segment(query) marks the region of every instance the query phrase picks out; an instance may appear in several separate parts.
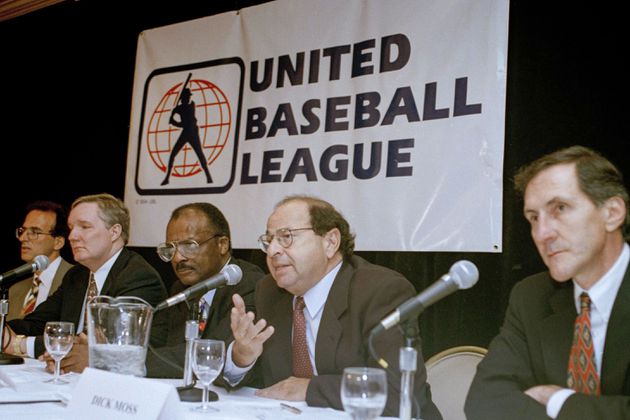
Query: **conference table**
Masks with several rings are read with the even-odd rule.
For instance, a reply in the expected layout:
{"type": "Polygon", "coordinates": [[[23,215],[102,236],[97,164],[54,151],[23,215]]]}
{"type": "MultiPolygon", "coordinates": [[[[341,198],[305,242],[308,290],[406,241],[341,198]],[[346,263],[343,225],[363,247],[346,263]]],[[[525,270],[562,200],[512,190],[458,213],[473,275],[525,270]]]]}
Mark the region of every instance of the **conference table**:
{"type": "MultiPolygon", "coordinates": [[[[0,418],[26,420],[32,419],[43,420],[62,420],[67,418],[68,410],[67,406],[76,392],[75,387],[82,374],[70,373],[61,377],[69,382],[63,385],[50,384],[45,382],[53,376],[45,371],[43,362],[26,358],[23,365],[0,365],[0,418]],[[42,402],[40,401],[59,400],[56,402],[42,402]]],[[[219,400],[210,403],[220,411],[211,413],[197,413],[190,410],[201,403],[177,401],[179,414],[178,419],[188,420],[208,418],[216,419],[301,420],[343,419],[347,420],[351,417],[345,412],[328,408],[309,407],[303,402],[280,401],[255,396],[253,388],[242,388],[228,393],[224,388],[214,387],[210,388],[219,395],[219,400]],[[297,408],[300,412],[283,407],[282,403],[297,408]]],[[[141,379],[147,381],[159,381],[175,388],[183,384],[181,379],[141,379]]]]}

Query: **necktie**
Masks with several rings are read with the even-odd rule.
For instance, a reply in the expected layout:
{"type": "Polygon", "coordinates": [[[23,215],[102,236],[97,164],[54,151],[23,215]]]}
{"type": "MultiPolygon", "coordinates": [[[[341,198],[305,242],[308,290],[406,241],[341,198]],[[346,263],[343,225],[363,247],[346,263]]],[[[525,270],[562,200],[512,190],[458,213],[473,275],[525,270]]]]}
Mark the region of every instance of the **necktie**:
{"type": "Polygon", "coordinates": [[[199,331],[200,337],[204,330],[207,322],[209,311],[209,306],[204,298],[202,297],[199,302],[199,311],[198,315],[199,327],[199,331]]]}
{"type": "Polygon", "coordinates": [[[39,287],[41,283],[41,279],[36,275],[33,276],[32,284],[31,288],[27,294],[21,313],[22,317],[32,312],[35,308],[37,300],[38,295],[39,287]]]}
{"type": "Polygon", "coordinates": [[[96,282],[93,273],[90,273],[89,282],[86,297],[84,317],[83,332],[87,334],[88,328],[88,318],[89,304],[92,298],[96,297],[98,294],[98,290],[96,282]]]}
{"type": "Polygon", "coordinates": [[[306,329],[304,313],[305,304],[303,297],[297,297],[293,314],[293,341],[292,345],[293,363],[293,373],[294,377],[309,378],[313,377],[313,371],[308,351],[308,347],[306,339],[306,329]]]}
{"type": "Polygon", "coordinates": [[[574,326],[574,333],[573,342],[569,358],[567,382],[568,387],[582,393],[594,395],[600,395],[600,381],[596,367],[594,347],[591,333],[590,312],[591,301],[589,295],[583,292],[580,296],[580,313],[577,317],[574,326]]]}

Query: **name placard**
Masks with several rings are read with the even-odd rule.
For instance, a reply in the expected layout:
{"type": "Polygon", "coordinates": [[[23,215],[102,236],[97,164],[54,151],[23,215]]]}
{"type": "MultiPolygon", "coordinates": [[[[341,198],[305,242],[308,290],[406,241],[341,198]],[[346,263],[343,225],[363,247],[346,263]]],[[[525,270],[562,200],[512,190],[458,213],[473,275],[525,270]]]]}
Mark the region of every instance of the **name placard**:
{"type": "Polygon", "coordinates": [[[86,368],[82,374],[73,391],[71,400],[68,406],[68,418],[72,419],[109,420],[113,418],[119,419],[142,420],[162,420],[180,418],[180,412],[179,396],[174,386],[153,380],[114,373],[92,368],[86,368]]]}

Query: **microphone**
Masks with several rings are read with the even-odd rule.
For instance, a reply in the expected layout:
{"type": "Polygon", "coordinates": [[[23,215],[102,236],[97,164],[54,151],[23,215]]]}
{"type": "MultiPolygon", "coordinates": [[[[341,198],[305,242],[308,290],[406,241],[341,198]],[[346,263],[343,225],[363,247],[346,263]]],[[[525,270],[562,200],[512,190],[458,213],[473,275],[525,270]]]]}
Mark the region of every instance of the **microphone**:
{"type": "Polygon", "coordinates": [[[8,282],[26,277],[30,275],[39,270],[40,271],[46,269],[49,263],[48,257],[44,255],[38,255],[32,261],[17,268],[6,272],[0,275],[0,286],[4,282],[8,282]]]}
{"type": "Polygon", "coordinates": [[[429,306],[459,289],[467,289],[471,287],[478,281],[479,273],[477,268],[472,262],[465,260],[460,260],[452,265],[447,274],[443,275],[440,279],[416,296],[408,300],[402,304],[372,329],[371,334],[377,334],[411,318],[415,318],[429,306]]]}
{"type": "Polygon", "coordinates": [[[227,285],[234,285],[239,283],[242,277],[242,271],[240,267],[234,264],[229,264],[220,272],[206,280],[198,283],[173,296],[162,302],[156,306],[154,312],[173,306],[183,301],[199,296],[212,289],[218,288],[227,285]]]}

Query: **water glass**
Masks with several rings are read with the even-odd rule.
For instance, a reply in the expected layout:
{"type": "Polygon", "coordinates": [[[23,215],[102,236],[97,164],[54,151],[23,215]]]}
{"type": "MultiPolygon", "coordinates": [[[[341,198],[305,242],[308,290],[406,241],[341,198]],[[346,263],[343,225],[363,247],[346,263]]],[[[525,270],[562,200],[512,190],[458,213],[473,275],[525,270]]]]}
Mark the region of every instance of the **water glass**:
{"type": "Polygon", "coordinates": [[[379,368],[357,367],[349,367],[344,369],[342,377],[341,392],[341,398],[344,409],[355,420],[365,420],[374,419],[380,416],[384,409],[387,398],[387,380],[385,371],[379,368]]]}
{"type": "Polygon", "coordinates": [[[54,377],[46,382],[56,384],[67,384],[67,381],[60,379],[60,361],[66,356],[73,346],[74,340],[74,323],[70,322],[52,321],[54,322],[46,322],[44,330],[44,342],[47,352],[55,360],[55,368],[54,377]]]}
{"type": "Polygon", "coordinates": [[[194,373],[203,386],[203,391],[202,404],[192,409],[198,412],[210,412],[219,411],[218,409],[211,407],[208,401],[209,386],[219,375],[223,368],[225,357],[225,343],[221,340],[214,340],[197,338],[193,340],[192,359],[192,365],[194,373]]]}

